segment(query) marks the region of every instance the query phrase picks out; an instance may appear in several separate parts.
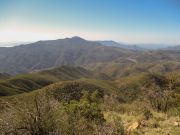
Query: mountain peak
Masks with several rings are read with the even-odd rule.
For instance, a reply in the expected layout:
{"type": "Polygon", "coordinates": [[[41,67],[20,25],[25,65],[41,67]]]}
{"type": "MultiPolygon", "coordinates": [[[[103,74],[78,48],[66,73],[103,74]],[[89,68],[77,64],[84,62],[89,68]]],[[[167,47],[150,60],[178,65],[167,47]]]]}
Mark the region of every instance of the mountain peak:
{"type": "Polygon", "coordinates": [[[81,41],[79,40],[83,41],[81,40],[85,41],[86,40],[82,38],[77,36],[74,36],[70,38],[64,38],[68,40],[72,40],[81,41]]]}
{"type": "Polygon", "coordinates": [[[79,39],[84,40],[84,39],[78,36],[73,36],[72,39],[79,39]]]}

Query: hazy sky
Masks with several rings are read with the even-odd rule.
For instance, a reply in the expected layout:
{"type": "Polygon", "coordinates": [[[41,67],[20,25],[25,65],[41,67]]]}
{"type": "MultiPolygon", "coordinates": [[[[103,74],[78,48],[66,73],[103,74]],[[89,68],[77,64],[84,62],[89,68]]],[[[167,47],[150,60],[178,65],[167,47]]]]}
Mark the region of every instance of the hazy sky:
{"type": "Polygon", "coordinates": [[[103,39],[120,41],[134,43],[157,43],[180,44],[180,0],[0,0],[0,42],[19,41],[31,41],[49,39],[54,39],[75,36],[79,36],[91,40],[103,40],[103,39]]]}

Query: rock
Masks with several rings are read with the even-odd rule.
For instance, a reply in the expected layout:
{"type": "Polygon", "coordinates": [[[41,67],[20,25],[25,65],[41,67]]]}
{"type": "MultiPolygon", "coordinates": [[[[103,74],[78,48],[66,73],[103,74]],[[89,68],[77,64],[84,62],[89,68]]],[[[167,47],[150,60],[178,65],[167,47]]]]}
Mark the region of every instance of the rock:
{"type": "Polygon", "coordinates": [[[180,126],[180,122],[176,122],[178,121],[174,122],[174,126],[180,126]]]}
{"type": "Polygon", "coordinates": [[[127,130],[129,134],[132,130],[133,130],[137,129],[140,125],[140,123],[139,122],[135,122],[133,123],[129,126],[127,130]]]}

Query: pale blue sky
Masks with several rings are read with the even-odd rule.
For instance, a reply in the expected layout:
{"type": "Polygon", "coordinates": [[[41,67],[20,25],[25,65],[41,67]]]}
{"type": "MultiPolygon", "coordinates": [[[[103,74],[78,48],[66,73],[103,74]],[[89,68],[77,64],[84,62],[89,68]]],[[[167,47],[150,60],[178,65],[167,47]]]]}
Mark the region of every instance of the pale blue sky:
{"type": "Polygon", "coordinates": [[[19,41],[31,41],[47,39],[54,39],[75,36],[79,36],[91,40],[112,40],[133,43],[157,43],[176,44],[180,44],[180,4],[179,0],[0,0],[0,42],[19,41]]]}

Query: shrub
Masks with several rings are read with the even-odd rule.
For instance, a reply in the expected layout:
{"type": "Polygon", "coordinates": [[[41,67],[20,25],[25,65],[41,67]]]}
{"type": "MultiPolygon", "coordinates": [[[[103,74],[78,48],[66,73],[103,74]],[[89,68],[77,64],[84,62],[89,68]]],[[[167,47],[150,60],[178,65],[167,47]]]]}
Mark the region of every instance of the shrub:
{"type": "Polygon", "coordinates": [[[3,118],[4,123],[0,123],[2,128],[5,129],[4,132],[5,130],[4,134],[10,134],[39,135],[46,135],[50,133],[54,133],[59,132],[57,126],[58,125],[56,122],[56,116],[54,116],[54,112],[56,107],[56,101],[54,100],[49,96],[45,93],[41,93],[39,92],[34,95],[29,97],[27,96],[24,102],[18,100],[16,106],[11,106],[11,107],[8,111],[3,113],[3,116],[6,118],[3,118]],[[11,130],[6,130],[9,128],[11,128],[11,130]],[[10,118],[12,119],[8,119],[8,117],[10,118]]]}
{"type": "Polygon", "coordinates": [[[148,127],[152,128],[156,128],[160,127],[160,125],[158,121],[153,119],[149,120],[151,121],[148,121],[148,127]]]}
{"type": "Polygon", "coordinates": [[[174,108],[170,108],[167,112],[168,115],[171,116],[180,116],[180,107],[172,107],[174,108]]]}
{"type": "Polygon", "coordinates": [[[78,83],[80,82],[72,82],[74,83],[70,82],[71,83],[67,82],[68,83],[60,84],[55,84],[47,88],[47,90],[51,91],[53,94],[54,98],[61,102],[68,102],[72,100],[79,100],[81,99],[83,95],[82,91],[84,91],[84,89],[90,93],[92,94],[96,89],[97,91],[97,96],[102,99],[104,95],[103,89],[94,85],[82,82],[78,83]]]}
{"type": "Polygon", "coordinates": [[[70,103],[65,103],[64,106],[67,113],[68,114],[73,117],[74,115],[74,117],[78,117],[79,116],[84,118],[90,121],[93,121],[100,122],[104,121],[104,118],[102,113],[98,104],[98,100],[96,96],[96,91],[90,95],[87,91],[83,91],[83,95],[81,100],[79,101],[70,101],[70,103]]]}
{"type": "Polygon", "coordinates": [[[153,109],[158,110],[156,111],[161,111],[166,112],[169,108],[173,107],[174,101],[174,91],[172,90],[167,89],[169,88],[163,89],[162,90],[159,86],[155,85],[153,85],[149,88],[148,92],[147,97],[153,109]]]}
{"type": "Polygon", "coordinates": [[[144,77],[141,83],[142,83],[142,85],[146,87],[151,87],[154,83],[154,85],[158,86],[163,89],[164,88],[166,88],[169,82],[169,81],[166,76],[159,74],[151,73],[149,74],[148,74],[145,76],[144,77]]]}
{"type": "Polygon", "coordinates": [[[97,92],[90,94],[86,91],[83,91],[83,95],[81,100],[80,98],[80,101],[74,101],[76,100],[70,101],[68,104],[67,102],[62,105],[64,105],[64,109],[68,116],[69,130],[69,134],[74,134],[79,132],[81,134],[85,131],[86,135],[88,132],[92,134],[95,131],[94,126],[95,125],[99,125],[104,124],[102,123],[106,121],[105,120],[98,103],[99,102],[96,96],[97,94],[97,92]]]}
{"type": "Polygon", "coordinates": [[[111,114],[111,112],[108,117],[109,120],[106,121],[106,123],[104,123],[101,125],[97,125],[95,128],[95,134],[100,135],[125,135],[127,134],[122,121],[120,116],[115,114],[111,114]]]}
{"type": "Polygon", "coordinates": [[[144,116],[146,120],[147,120],[153,117],[153,115],[150,110],[145,110],[144,112],[144,116]]]}
{"type": "Polygon", "coordinates": [[[46,134],[50,133],[57,132],[56,122],[56,120],[53,112],[56,104],[55,103],[56,101],[54,100],[49,96],[45,94],[39,93],[37,93],[34,97],[32,101],[30,103],[26,102],[27,103],[23,104],[18,108],[17,109],[17,114],[19,118],[20,122],[19,125],[19,129],[21,129],[30,134],[40,135],[42,134],[46,134]]]}

